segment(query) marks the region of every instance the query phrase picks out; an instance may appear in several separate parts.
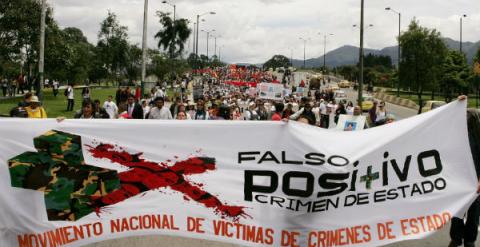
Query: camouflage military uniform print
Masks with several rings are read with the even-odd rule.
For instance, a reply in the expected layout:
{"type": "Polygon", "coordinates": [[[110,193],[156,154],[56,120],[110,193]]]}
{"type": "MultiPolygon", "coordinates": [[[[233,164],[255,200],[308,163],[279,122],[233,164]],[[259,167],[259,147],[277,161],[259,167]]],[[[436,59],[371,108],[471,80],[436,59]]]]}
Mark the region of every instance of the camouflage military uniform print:
{"type": "Polygon", "coordinates": [[[120,187],[120,182],[117,172],[102,168],[86,165],[84,161],[80,136],[70,134],[57,131],[50,131],[34,139],[34,145],[38,152],[25,152],[9,160],[9,168],[12,186],[27,189],[40,191],[44,193],[45,203],[47,211],[48,219],[52,221],[74,221],[83,217],[95,211],[95,207],[91,205],[91,198],[103,196],[108,194],[120,187]]]}

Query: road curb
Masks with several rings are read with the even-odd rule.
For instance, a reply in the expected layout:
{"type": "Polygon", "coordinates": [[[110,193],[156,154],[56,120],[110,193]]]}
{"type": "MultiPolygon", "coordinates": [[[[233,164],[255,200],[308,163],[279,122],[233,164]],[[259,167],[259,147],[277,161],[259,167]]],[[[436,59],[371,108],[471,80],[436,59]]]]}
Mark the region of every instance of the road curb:
{"type": "Polygon", "coordinates": [[[420,109],[419,108],[419,107],[414,101],[402,98],[397,97],[392,95],[389,95],[383,92],[376,92],[374,95],[375,98],[389,103],[416,110],[420,109]]]}

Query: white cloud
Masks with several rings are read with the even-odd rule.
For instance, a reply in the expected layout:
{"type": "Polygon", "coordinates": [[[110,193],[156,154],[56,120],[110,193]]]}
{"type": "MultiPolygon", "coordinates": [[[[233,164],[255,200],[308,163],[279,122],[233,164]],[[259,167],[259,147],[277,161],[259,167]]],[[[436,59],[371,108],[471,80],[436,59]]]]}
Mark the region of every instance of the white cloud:
{"type": "MultiPolygon", "coordinates": [[[[360,4],[358,0],[327,1],[323,0],[244,0],[240,1],[222,0],[170,0],[177,5],[177,16],[195,21],[196,15],[214,10],[218,14],[205,16],[206,22],[201,22],[201,29],[217,29],[216,33],[222,37],[218,39],[218,46],[223,45],[222,58],[229,62],[248,62],[257,63],[265,61],[275,54],[284,54],[290,56],[290,49],[293,49],[294,58],[303,58],[303,42],[299,40],[299,36],[312,38],[307,47],[307,58],[323,55],[323,37],[317,33],[335,33],[328,41],[327,50],[331,50],[344,45],[358,45],[359,30],[351,26],[360,22],[360,4]]],[[[374,28],[367,30],[365,36],[366,47],[379,48],[395,45],[398,28],[398,19],[394,13],[385,11],[385,7],[389,6],[402,13],[402,29],[406,30],[410,21],[415,17],[420,21],[421,25],[439,30],[443,35],[459,40],[459,18],[462,13],[468,15],[464,22],[464,41],[480,41],[480,3],[476,0],[367,0],[365,4],[365,25],[373,24],[374,28]]],[[[100,23],[106,16],[108,10],[115,12],[119,17],[121,24],[129,27],[130,42],[140,44],[142,35],[143,9],[144,0],[48,0],[54,8],[55,17],[62,27],[73,26],[81,28],[92,44],[96,42],[100,23]]],[[[157,47],[153,36],[161,28],[155,15],[156,10],[172,12],[172,7],[162,4],[160,0],[149,0],[149,47],[157,47]]],[[[200,33],[199,52],[206,53],[206,34],[200,33]]],[[[213,54],[213,38],[210,43],[210,54],[213,54]]],[[[193,48],[191,41],[187,43],[189,51],[193,48]]]]}

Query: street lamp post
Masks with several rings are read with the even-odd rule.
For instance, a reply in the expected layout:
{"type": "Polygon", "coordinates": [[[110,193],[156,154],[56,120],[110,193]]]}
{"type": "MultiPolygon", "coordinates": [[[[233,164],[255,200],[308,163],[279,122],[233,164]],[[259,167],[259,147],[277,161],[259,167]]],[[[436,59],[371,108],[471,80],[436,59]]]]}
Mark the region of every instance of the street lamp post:
{"type": "Polygon", "coordinates": [[[212,30],[201,30],[201,31],[206,33],[207,35],[207,51],[206,49],[207,55],[207,59],[209,62],[209,41],[210,33],[217,31],[214,29],[212,30]]]}
{"type": "Polygon", "coordinates": [[[221,63],[221,51],[224,46],[225,45],[222,45],[220,46],[219,47],[218,59],[221,63]]]}
{"type": "Polygon", "coordinates": [[[147,44],[147,35],[148,15],[148,0],[144,0],[144,17],[143,28],[142,47],[142,62],[141,81],[141,88],[142,96],[144,93],[144,87],[146,76],[146,64],[147,44]]]}
{"type": "Polygon", "coordinates": [[[388,7],[384,10],[395,12],[394,13],[398,14],[398,21],[399,19],[398,28],[398,68],[397,66],[398,73],[397,90],[397,97],[400,97],[400,73],[401,49],[400,45],[401,27],[401,13],[392,9],[393,8],[388,7]]]}
{"type": "Polygon", "coordinates": [[[194,22],[193,25],[193,46],[192,53],[195,53],[195,50],[196,36],[195,32],[196,28],[196,22],[194,22]]]}
{"type": "Polygon", "coordinates": [[[305,70],[306,66],[306,44],[308,40],[309,42],[310,38],[305,38],[301,37],[298,39],[303,40],[304,44],[304,58],[303,67],[305,70]]]}
{"type": "Polygon", "coordinates": [[[463,48],[462,50],[463,46],[463,18],[465,18],[468,16],[465,14],[463,14],[460,19],[460,52],[463,53],[463,48]]]}
{"type": "MultiPolygon", "coordinates": [[[[327,36],[332,36],[335,34],[329,33],[331,34],[326,35],[328,34],[324,34],[324,50],[323,61],[324,59],[323,64],[323,68],[325,74],[327,70],[326,69],[326,50],[327,36]]],[[[319,34],[321,34],[320,32],[319,34]]]]}
{"type": "Polygon", "coordinates": [[[214,39],[215,43],[214,41],[215,46],[214,44],[215,49],[214,56],[217,57],[218,60],[217,53],[217,38],[221,38],[221,36],[214,36],[214,39]]]}
{"type": "Polygon", "coordinates": [[[200,17],[206,15],[211,14],[209,15],[214,15],[217,13],[215,12],[205,12],[207,13],[202,13],[204,14],[197,15],[197,22],[196,37],[197,35],[196,42],[196,49],[195,53],[198,58],[198,51],[199,29],[200,17]]]}
{"type": "Polygon", "coordinates": [[[42,100],[43,96],[42,87],[43,89],[44,75],[44,59],[45,39],[45,29],[46,9],[46,0],[42,0],[41,13],[40,33],[40,37],[39,66],[39,84],[37,88],[37,93],[38,97],[42,100]]]}
{"type": "Polygon", "coordinates": [[[358,101],[358,105],[360,106],[362,105],[363,97],[363,86],[364,74],[363,76],[364,70],[364,49],[363,51],[364,42],[363,38],[364,34],[364,0],[361,0],[361,6],[360,35],[360,54],[359,61],[360,69],[359,82],[358,101]]]}

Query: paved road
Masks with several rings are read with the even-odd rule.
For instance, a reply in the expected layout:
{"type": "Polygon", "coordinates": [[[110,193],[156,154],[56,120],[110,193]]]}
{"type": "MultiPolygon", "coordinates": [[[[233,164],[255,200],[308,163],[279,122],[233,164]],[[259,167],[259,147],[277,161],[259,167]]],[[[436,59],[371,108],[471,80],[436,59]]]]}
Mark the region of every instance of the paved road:
{"type": "MultiPolygon", "coordinates": [[[[390,113],[394,114],[397,120],[399,120],[415,116],[418,112],[417,110],[397,105],[388,103],[386,103],[386,109],[388,113],[390,113]]],[[[346,92],[348,100],[354,102],[356,102],[358,97],[358,92],[353,90],[354,89],[345,89],[344,91],[346,92]]]]}

